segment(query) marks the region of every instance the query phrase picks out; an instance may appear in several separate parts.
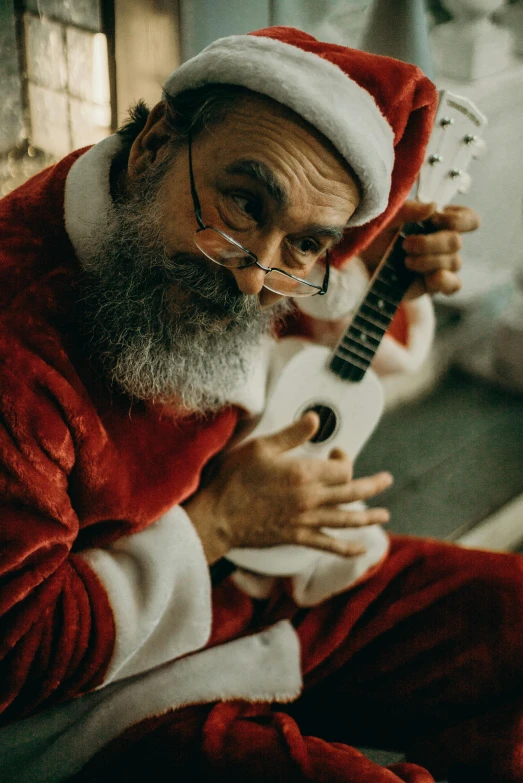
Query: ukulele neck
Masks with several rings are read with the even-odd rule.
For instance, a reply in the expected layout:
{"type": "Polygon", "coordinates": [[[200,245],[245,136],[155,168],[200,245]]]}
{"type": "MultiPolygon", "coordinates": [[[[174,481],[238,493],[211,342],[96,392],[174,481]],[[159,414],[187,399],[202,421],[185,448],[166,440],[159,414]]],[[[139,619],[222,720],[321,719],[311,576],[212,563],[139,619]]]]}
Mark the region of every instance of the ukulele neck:
{"type": "Polygon", "coordinates": [[[375,272],[365,296],[354,315],[351,323],[334,350],[330,364],[330,370],[343,380],[350,382],[357,382],[361,381],[373,360],[376,352],[407,290],[417,275],[405,267],[406,253],[402,246],[404,237],[410,234],[430,233],[430,224],[411,223],[404,225],[384,258],[375,272]]]}

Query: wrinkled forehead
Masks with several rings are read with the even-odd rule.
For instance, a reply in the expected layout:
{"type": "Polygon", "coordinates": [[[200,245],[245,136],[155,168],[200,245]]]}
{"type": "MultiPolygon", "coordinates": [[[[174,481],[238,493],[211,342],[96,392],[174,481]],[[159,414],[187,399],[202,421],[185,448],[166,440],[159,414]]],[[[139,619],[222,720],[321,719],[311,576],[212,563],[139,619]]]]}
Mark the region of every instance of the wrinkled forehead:
{"type": "Polygon", "coordinates": [[[251,94],[238,103],[218,125],[202,132],[193,142],[194,156],[194,165],[201,167],[204,160],[206,166],[234,176],[245,177],[263,187],[271,198],[281,207],[285,207],[294,188],[308,185],[312,188],[339,198],[346,198],[353,210],[358,205],[361,195],[360,183],[350,166],[325,136],[291,110],[264,96],[251,94]]]}
{"type": "MultiPolygon", "coordinates": [[[[394,162],[394,132],[381,112],[373,96],[359,83],[327,56],[327,51],[316,53],[310,49],[311,38],[307,45],[298,31],[298,41],[294,35],[296,31],[290,31],[293,43],[279,40],[269,31],[259,31],[257,35],[231,36],[215,41],[198,55],[184,63],[174,71],[164,84],[164,93],[173,97],[183,92],[213,83],[239,85],[268,96],[296,111],[329,138],[358,174],[362,187],[362,200],[350,224],[362,225],[383,212],[387,208],[394,162]]],[[[347,49],[349,61],[359,61],[359,54],[347,49]]],[[[374,64],[370,80],[376,79],[377,60],[374,64]]],[[[343,50],[337,46],[338,55],[343,50]]]]}

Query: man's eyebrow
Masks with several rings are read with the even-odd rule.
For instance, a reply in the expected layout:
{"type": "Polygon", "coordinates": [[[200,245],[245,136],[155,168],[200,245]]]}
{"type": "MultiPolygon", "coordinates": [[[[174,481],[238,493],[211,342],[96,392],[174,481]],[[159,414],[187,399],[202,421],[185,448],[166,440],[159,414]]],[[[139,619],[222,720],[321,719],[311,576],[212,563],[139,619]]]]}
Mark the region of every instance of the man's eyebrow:
{"type": "MultiPolygon", "coordinates": [[[[272,170],[265,163],[255,160],[246,159],[234,162],[225,168],[225,172],[234,175],[244,175],[254,180],[263,186],[280,209],[288,206],[290,200],[287,193],[280,183],[272,170]]],[[[345,226],[326,226],[322,224],[313,224],[306,227],[303,233],[309,233],[338,242],[343,238],[345,226]]]]}
{"type": "Polygon", "coordinates": [[[225,168],[225,172],[234,175],[244,175],[254,180],[264,188],[279,208],[285,208],[289,202],[288,194],[281,184],[272,170],[265,163],[255,160],[246,159],[234,162],[225,168]]]}
{"type": "Polygon", "coordinates": [[[312,224],[305,227],[302,233],[309,233],[319,237],[325,237],[329,239],[333,239],[335,243],[340,241],[344,238],[345,226],[328,226],[320,224],[312,224]]]}

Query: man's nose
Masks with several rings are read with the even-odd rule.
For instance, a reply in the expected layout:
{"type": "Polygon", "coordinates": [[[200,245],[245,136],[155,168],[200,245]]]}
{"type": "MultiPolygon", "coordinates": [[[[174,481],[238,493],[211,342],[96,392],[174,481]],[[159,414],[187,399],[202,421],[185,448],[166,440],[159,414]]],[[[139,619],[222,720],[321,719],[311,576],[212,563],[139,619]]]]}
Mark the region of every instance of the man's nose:
{"type": "Polygon", "coordinates": [[[263,287],[266,274],[264,270],[261,269],[254,263],[250,266],[230,270],[234,276],[237,285],[240,291],[245,295],[255,295],[259,294],[263,287]]]}
{"type": "MultiPolygon", "coordinates": [[[[253,251],[256,255],[260,264],[265,267],[275,268],[281,266],[281,255],[280,240],[278,236],[261,237],[257,243],[252,243],[249,249],[253,251]]],[[[243,268],[232,270],[237,284],[242,293],[248,295],[259,294],[264,285],[266,272],[254,263],[251,265],[243,268]]]]}

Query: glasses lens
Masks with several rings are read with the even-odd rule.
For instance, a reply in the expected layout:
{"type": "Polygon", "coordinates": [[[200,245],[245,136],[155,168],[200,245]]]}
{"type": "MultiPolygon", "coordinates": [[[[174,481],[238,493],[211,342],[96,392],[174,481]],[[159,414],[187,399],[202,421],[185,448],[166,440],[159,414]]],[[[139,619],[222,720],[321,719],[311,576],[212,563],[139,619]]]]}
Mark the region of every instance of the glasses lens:
{"type": "MultiPolygon", "coordinates": [[[[215,229],[210,226],[194,234],[194,242],[198,249],[208,258],[219,265],[232,269],[240,268],[254,264],[255,260],[244,248],[238,245],[215,229]]],[[[310,285],[290,276],[282,271],[275,269],[267,273],[264,280],[264,287],[273,292],[284,296],[299,297],[313,296],[322,286],[324,271],[323,265],[316,265],[308,276],[306,280],[314,285],[310,285]]]]}
{"type": "MultiPolygon", "coordinates": [[[[299,297],[310,296],[317,293],[316,280],[313,287],[305,283],[294,279],[277,270],[273,270],[266,275],[264,283],[265,288],[285,296],[299,297]]],[[[321,288],[321,281],[318,287],[321,288]]]]}
{"type": "Polygon", "coordinates": [[[207,228],[196,233],[194,237],[194,241],[199,250],[205,254],[209,259],[219,264],[229,268],[238,268],[255,262],[242,247],[236,245],[213,228],[207,228]]]}

